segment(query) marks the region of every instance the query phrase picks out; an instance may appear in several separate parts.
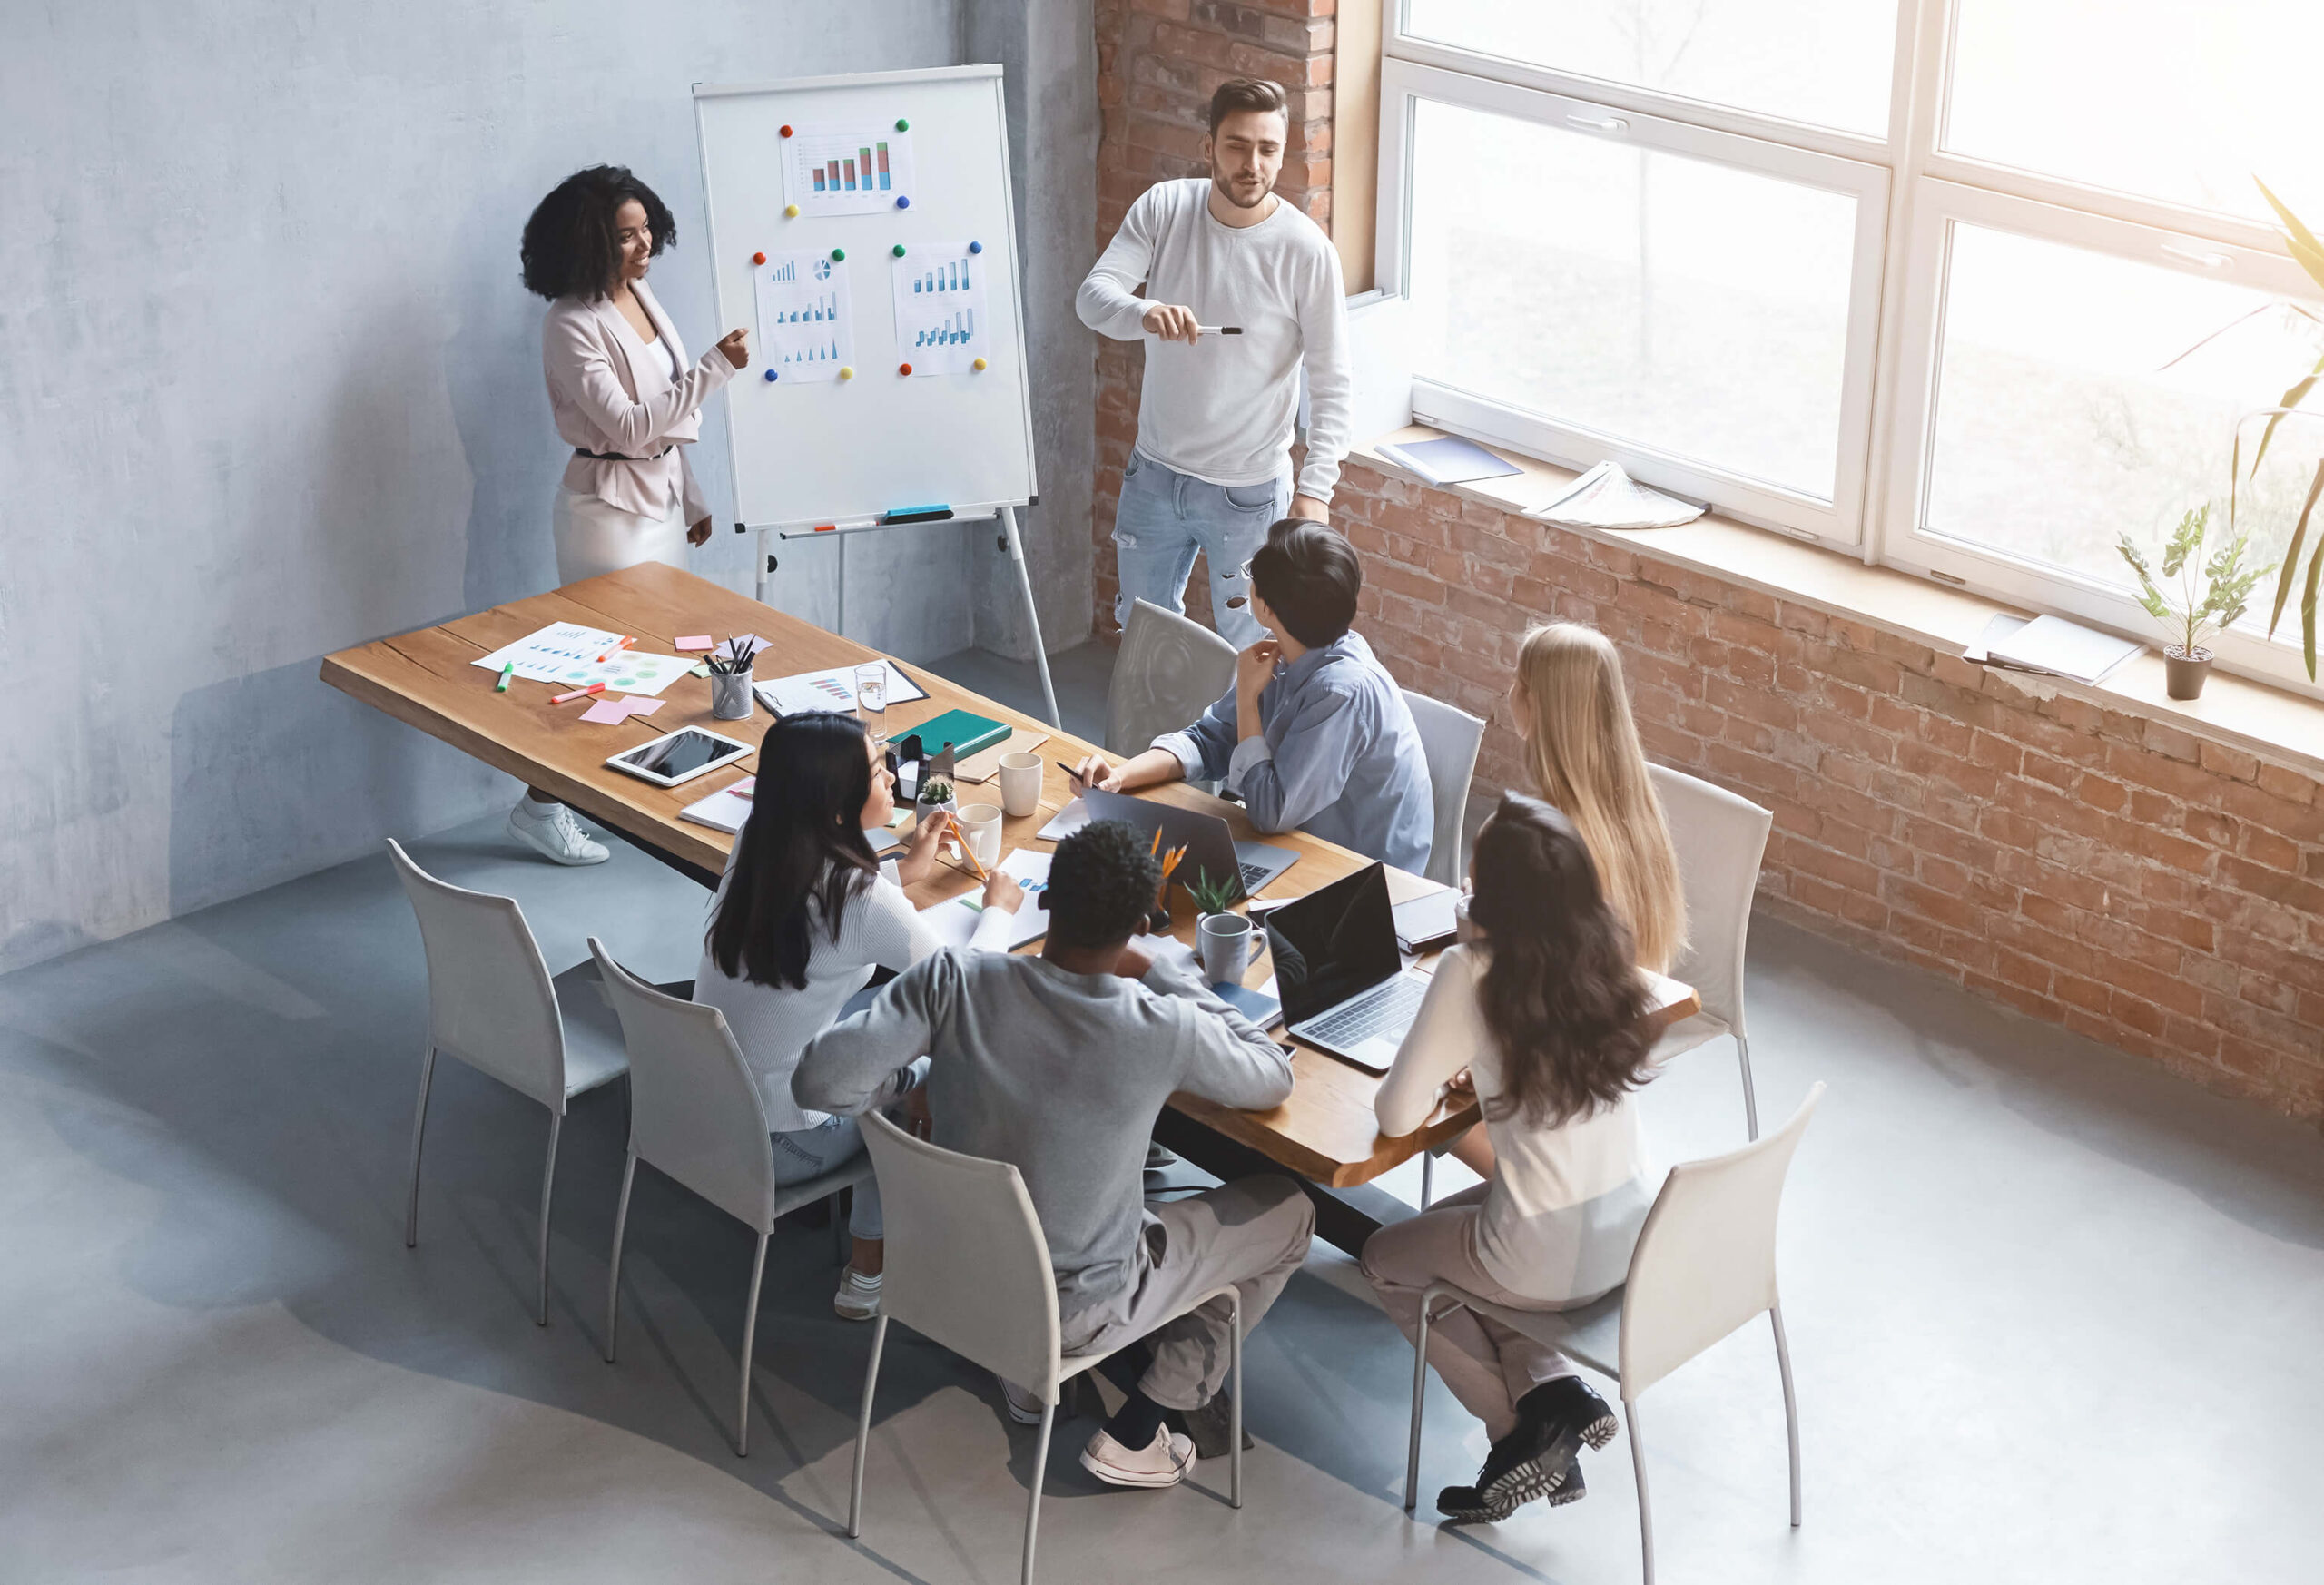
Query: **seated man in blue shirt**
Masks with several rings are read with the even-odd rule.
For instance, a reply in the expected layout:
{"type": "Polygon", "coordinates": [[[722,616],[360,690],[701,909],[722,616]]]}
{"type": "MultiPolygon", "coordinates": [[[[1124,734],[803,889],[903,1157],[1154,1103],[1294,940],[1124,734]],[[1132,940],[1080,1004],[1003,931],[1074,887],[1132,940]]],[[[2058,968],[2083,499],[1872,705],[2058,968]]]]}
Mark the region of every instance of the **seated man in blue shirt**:
{"type": "Polygon", "coordinates": [[[1417,874],[1428,866],[1434,822],[1431,781],[1417,729],[1398,685],[1351,627],[1363,579],[1357,554],[1345,538],[1321,524],[1293,517],[1276,523],[1247,569],[1254,615],[1270,635],[1238,654],[1236,685],[1196,722],[1115,768],[1093,754],[1077,771],[1083,784],[1128,792],[1179,778],[1223,779],[1263,832],[1298,829],[1417,874]]]}

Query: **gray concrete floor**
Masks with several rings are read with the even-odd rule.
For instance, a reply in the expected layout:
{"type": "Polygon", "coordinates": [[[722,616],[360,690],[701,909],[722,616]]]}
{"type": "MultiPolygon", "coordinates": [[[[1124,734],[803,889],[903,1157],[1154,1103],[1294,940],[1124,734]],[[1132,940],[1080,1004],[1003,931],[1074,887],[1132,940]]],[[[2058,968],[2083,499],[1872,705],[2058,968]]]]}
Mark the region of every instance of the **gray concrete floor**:
{"type": "MultiPolygon", "coordinates": [[[[829,1236],[785,1229],[769,1262],[748,1461],[724,1442],[751,1242],[740,1226],[649,1175],[633,1209],[622,1363],[599,1359],[605,1262],[625,1122],[620,1087],[582,1099],[564,1132],[547,1329],[528,1315],[542,1112],[454,1063],[438,1075],[417,1251],[400,1243],[401,1176],[425,1009],[424,964],[409,910],[381,855],[0,978],[0,1580],[1010,1580],[1032,1445],[976,1371],[901,1332],[891,1342],[874,1434],[864,1540],[842,1536],[852,1420],[869,1332],[832,1318],[829,1236]]],[[[1763,1114],[1780,1118],[1818,1078],[1831,1087],[1796,1165],[1780,1248],[1807,1442],[1806,1527],[1786,1526],[1781,1410],[1767,1331],[1748,1327],[1651,1391],[1641,1404],[1666,1581],[2315,1580],[2324,1525],[2314,1500],[2324,1408],[2324,1147],[2315,1132],[2200,1093],[2122,1056],[1990,1009],[1928,979],[1764,922],[1752,940],[1750,993],[1763,1114]]],[[[1625,1581],[1638,1577],[1636,1521],[1627,1446],[1586,1457],[1587,1501],[1464,1531],[1405,1519],[1399,1503],[1411,1354],[1335,1257],[1319,1254],[1251,1343],[1246,1509],[1225,1506],[1223,1465],[1166,1494],[1101,1489],[1072,1460],[1088,1423],[1063,1427],[1050,1462],[1041,1549],[1045,1578],[1625,1581]]],[[[578,960],[592,931],[649,974],[691,972],[704,895],[634,850],[579,872],[530,861],[489,820],[419,841],[419,861],[457,882],[518,897],[554,968],[578,960]]],[[[1691,1055],[1645,1095],[1653,1144],[1665,1162],[1731,1147],[1742,1136],[1732,1051],[1721,1043],[1691,1055]]],[[[1432,1383],[1423,1486],[1467,1478],[1482,1438],[1432,1383]]],[[[1104,655],[1068,656],[1076,713],[1102,704],[1104,655]]],[[[1015,699],[1001,665],[978,657],[942,667],[1015,699]]]]}

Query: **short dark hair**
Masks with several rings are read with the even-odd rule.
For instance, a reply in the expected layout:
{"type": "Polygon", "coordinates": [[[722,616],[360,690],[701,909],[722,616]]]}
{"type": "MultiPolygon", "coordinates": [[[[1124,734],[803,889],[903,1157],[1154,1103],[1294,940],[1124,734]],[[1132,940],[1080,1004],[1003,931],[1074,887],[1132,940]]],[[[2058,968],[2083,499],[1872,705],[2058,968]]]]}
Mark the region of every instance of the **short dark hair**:
{"type": "Polygon", "coordinates": [[[1215,136],[1223,120],[1229,114],[1244,112],[1276,113],[1285,116],[1287,133],[1290,118],[1287,93],[1281,84],[1268,79],[1234,78],[1222,83],[1212,94],[1208,111],[1208,131],[1215,136]]]}
{"type": "Polygon", "coordinates": [[[575,172],[541,201],[525,225],[520,248],[523,282],[529,290],[549,300],[573,295],[593,301],[605,297],[616,280],[622,263],[615,217],[623,204],[634,199],[643,206],[652,237],[650,254],[657,255],[676,242],[675,221],[658,196],[625,166],[599,165],[575,172]]]}
{"type": "Polygon", "coordinates": [[[1068,948],[1103,948],[1127,941],[1153,911],[1161,881],[1161,868],[1149,842],[1120,821],[1098,821],[1059,842],[1052,857],[1045,896],[1049,916],[1048,936],[1052,942],[1068,948]]]}
{"type": "Polygon", "coordinates": [[[1266,542],[1249,563],[1252,589],[1273,611],[1290,637],[1309,649],[1321,648],[1340,639],[1353,625],[1363,579],[1358,554],[1344,537],[1323,524],[1289,517],[1271,526],[1266,542]]]}

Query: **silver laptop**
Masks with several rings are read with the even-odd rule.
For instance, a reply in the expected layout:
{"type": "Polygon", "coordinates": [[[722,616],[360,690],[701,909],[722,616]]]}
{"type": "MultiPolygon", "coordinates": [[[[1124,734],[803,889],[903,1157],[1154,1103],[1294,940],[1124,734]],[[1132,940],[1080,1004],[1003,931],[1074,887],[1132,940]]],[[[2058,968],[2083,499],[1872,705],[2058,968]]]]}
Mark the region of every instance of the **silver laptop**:
{"type": "Polygon", "coordinates": [[[1430,980],[1401,962],[1384,864],[1377,863],[1267,913],[1265,923],[1286,1029],[1292,1036],[1372,1073],[1387,1071],[1418,1011],[1430,980]]]}
{"type": "Polygon", "coordinates": [[[1295,864],[1298,855],[1295,851],[1255,842],[1236,842],[1226,822],[1219,816],[1123,794],[1087,789],[1080,792],[1091,820],[1117,820],[1128,824],[1143,836],[1159,830],[1164,848],[1187,847],[1178,876],[1191,880],[1207,876],[1239,875],[1243,897],[1249,897],[1295,864]]]}

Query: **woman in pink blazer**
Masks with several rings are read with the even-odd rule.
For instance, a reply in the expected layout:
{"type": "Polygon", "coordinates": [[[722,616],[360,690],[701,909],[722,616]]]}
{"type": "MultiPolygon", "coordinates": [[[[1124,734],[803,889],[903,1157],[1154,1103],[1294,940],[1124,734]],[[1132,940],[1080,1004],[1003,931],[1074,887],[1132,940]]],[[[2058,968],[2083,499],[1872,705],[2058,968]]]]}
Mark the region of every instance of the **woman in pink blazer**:
{"type": "MultiPolygon", "coordinates": [[[[653,560],[684,567],[686,544],[701,545],[709,536],[710,516],[686,459],[686,448],[698,438],[701,405],[749,361],[745,330],[733,330],[697,362],[689,364],[680,338],[645,281],[652,258],[675,241],[675,224],[657,195],[623,166],[596,166],[575,173],[543,200],[525,226],[521,252],[525,285],[550,301],[543,327],[544,369],[556,431],[573,449],[557,489],[552,517],[560,586],[653,560]]],[[[586,833],[569,810],[533,790],[510,812],[510,833],[558,863],[603,862],[608,850],[586,833]]]]}

